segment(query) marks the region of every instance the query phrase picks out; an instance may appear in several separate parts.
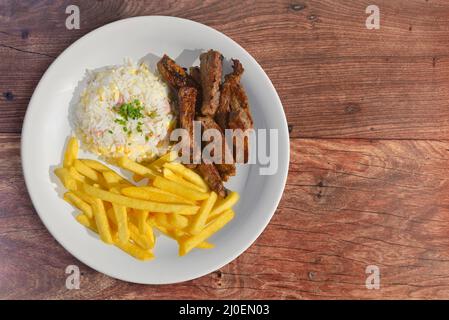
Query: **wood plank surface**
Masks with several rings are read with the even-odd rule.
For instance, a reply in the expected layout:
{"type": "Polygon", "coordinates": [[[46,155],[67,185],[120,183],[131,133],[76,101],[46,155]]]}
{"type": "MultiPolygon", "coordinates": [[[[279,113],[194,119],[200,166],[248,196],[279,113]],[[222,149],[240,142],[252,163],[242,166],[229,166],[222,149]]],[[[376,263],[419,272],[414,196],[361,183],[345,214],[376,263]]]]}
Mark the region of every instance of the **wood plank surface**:
{"type": "Polygon", "coordinates": [[[449,298],[449,195],[447,174],[449,165],[449,2],[442,0],[377,0],[381,15],[381,30],[367,30],[365,8],[372,3],[368,0],[228,1],[115,1],[23,1],[5,0],[0,2],[0,299],[22,298],[41,299],[115,298],[120,299],[206,299],[210,298],[247,299],[310,299],[449,298]],[[45,70],[64,49],[89,31],[112,21],[139,15],[170,15],[194,20],[208,25],[226,34],[243,46],[262,66],[274,84],[283,103],[291,129],[291,163],[288,181],[282,201],[270,224],[254,245],[232,263],[205,277],[180,284],[164,286],[135,285],[115,280],[94,271],[75,259],[54,240],[40,221],[27,194],[20,166],[20,133],[24,116],[31,94],[45,70]],[[66,290],[64,268],[70,264],[79,265],[82,273],[80,290],[66,290]],[[65,9],[70,3],[79,5],[81,13],[81,30],[65,29],[65,9]],[[381,287],[378,291],[365,289],[366,269],[370,265],[379,266],[381,274],[381,287]]]}

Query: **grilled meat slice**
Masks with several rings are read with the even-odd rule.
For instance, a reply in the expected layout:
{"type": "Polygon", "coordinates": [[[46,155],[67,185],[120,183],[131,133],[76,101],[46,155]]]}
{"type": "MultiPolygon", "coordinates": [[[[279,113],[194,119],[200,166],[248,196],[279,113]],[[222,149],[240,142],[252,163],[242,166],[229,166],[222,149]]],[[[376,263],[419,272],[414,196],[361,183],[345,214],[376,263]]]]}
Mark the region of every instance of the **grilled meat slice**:
{"type": "Polygon", "coordinates": [[[179,120],[180,127],[188,131],[190,139],[189,145],[190,153],[190,161],[192,164],[193,154],[193,143],[194,139],[193,130],[193,123],[195,116],[195,108],[197,92],[196,88],[190,87],[181,87],[178,91],[179,120]]]}
{"type": "Polygon", "coordinates": [[[201,77],[200,69],[198,66],[193,66],[189,68],[189,73],[191,78],[196,82],[198,86],[196,88],[198,92],[197,91],[196,104],[196,111],[199,115],[201,113],[202,99],[201,77]]]}
{"type": "Polygon", "coordinates": [[[225,189],[221,179],[218,171],[214,164],[206,164],[202,163],[197,166],[197,169],[206,182],[212,190],[216,192],[219,196],[224,197],[222,198],[226,197],[226,189],[225,189]]]}
{"type": "Polygon", "coordinates": [[[200,63],[201,83],[203,95],[203,99],[202,103],[201,112],[203,115],[210,116],[214,116],[219,104],[220,94],[220,86],[222,74],[222,64],[223,56],[218,51],[210,50],[209,51],[200,55],[200,63]]]}
{"type": "Polygon", "coordinates": [[[232,88],[238,86],[240,82],[241,77],[244,71],[243,67],[239,60],[235,59],[232,59],[233,65],[233,72],[225,76],[225,80],[221,88],[219,106],[215,116],[215,120],[224,131],[228,126],[227,126],[230,109],[231,96],[232,92],[232,88]]]}
{"type": "Polygon", "coordinates": [[[211,129],[215,129],[220,132],[221,136],[222,144],[222,158],[220,163],[215,163],[215,165],[218,170],[223,181],[227,181],[230,176],[235,176],[236,172],[236,168],[234,163],[229,164],[225,163],[226,158],[231,159],[232,155],[231,151],[225,139],[223,132],[218,124],[210,117],[197,117],[196,120],[201,121],[202,129],[205,130],[211,129]]]}
{"type": "Polygon", "coordinates": [[[200,68],[197,66],[193,66],[189,68],[189,73],[193,80],[199,85],[201,85],[201,75],[200,68]]]}
{"type": "Polygon", "coordinates": [[[157,67],[159,72],[172,89],[177,90],[182,87],[186,86],[198,88],[198,84],[192,79],[190,75],[188,75],[185,69],[180,66],[172,59],[165,54],[157,63],[157,67]]]}

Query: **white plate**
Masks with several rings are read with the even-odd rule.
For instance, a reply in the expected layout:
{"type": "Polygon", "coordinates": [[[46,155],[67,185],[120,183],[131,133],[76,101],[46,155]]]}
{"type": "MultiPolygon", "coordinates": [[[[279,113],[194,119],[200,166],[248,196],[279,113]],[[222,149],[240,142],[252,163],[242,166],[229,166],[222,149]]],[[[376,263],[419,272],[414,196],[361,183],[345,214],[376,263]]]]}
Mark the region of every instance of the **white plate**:
{"type": "MultiPolygon", "coordinates": [[[[198,23],[174,17],[148,16],[126,19],[109,24],[91,32],[74,43],[56,59],[43,76],[30,101],[23,125],[21,150],[23,170],[27,187],[35,208],[46,227],[62,246],[77,258],[90,267],[117,279],[143,284],[163,284],[180,282],[200,277],[220,268],[235,259],[253,243],[268,224],[280,200],[287,177],[289,158],[289,140],[286,119],[279,97],[269,79],[257,62],[241,47],[231,39],[216,30],[198,23]],[[196,63],[199,52],[212,48],[220,51],[226,59],[238,58],[246,69],[242,81],[249,97],[256,128],[279,129],[279,165],[277,174],[269,176],[259,175],[259,164],[240,166],[237,175],[226,186],[241,193],[241,200],[235,208],[236,218],[209,240],[217,246],[211,250],[194,250],[186,256],[178,258],[177,243],[163,236],[159,236],[155,250],[156,257],[153,261],[141,262],[132,258],[113,246],[104,245],[97,237],[76,222],[73,208],[61,200],[62,188],[53,175],[53,169],[61,163],[63,151],[67,138],[71,133],[68,117],[69,106],[87,69],[95,69],[108,65],[121,64],[126,56],[136,60],[144,59],[154,67],[155,58],[167,53],[185,67],[196,63]]],[[[87,158],[93,155],[84,154],[87,158]]]]}

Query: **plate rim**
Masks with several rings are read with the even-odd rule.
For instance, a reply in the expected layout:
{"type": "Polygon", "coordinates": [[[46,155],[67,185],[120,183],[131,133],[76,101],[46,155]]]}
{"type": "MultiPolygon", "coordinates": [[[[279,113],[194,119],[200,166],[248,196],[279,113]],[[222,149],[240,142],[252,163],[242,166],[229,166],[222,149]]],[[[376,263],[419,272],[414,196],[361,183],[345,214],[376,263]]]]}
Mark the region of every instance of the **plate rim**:
{"type": "Polygon", "coordinates": [[[131,283],[154,285],[181,283],[202,277],[229,264],[253,245],[267,227],[278,207],[286,186],[290,163],[290,137],[287,120],[284,108],[276,89],[268,76],[262,67],[252,55],[238,43],[224,33],[209,26],[193,20],[171,16],[159,15],[145,15],[125,18],[108,23],[90,31],[75,41],[62,51],[52,62],[43,74],[35,88],[28,104],[22,125],[21,135],[20,150],[21,166],[27,191],[34,209],[47,230],[56,241],[69,253],[75,258],[90,268],[98,272],[106,275],[112,278],[131,283]],[[95,35],[104,29],[113,26],[126,23],[132,20],[138,20],[155,19],[166,19],[185,23],[196,24],[203,28],[206,28],[225,37],[244,52],[254,65],[261,70],[266,82],[274,93],[281,112],[282,126],[278,129],[284,132],[286,146],[285,155],[285,171],[278,173],[281,187],[273,199],[269,212],[260,228],[254,234],[250,240],[233,253],[225,257],[215,264],[215,266],[195,273],[191,276],[181,280],[154,282],[131,280],[110,272],[102,270],[86,259],[81,258],[65,245],[65,241],[56,237],[54,233],[47,223],[38,209],[37,203],[39,200],[35,198],[30,190],[32,190],[24,159],[28,129],[30,121],[29,118],[34,105],[33,102],[39,89],[55,66],[58,61],[78,43],[95,35]]]}

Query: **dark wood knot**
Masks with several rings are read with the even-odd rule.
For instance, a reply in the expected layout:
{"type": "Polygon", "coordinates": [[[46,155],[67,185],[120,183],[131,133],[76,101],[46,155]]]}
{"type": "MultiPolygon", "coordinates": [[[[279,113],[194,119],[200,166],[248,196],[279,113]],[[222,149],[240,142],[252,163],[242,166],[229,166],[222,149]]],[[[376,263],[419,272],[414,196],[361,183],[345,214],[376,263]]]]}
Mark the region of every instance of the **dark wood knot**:
{"type": "Polygon", "coordinates": [[[8,101],[12,101],[14,98],[14,94],[10,91],[5,92],[3,94],[4,98],[8,101]]]}

